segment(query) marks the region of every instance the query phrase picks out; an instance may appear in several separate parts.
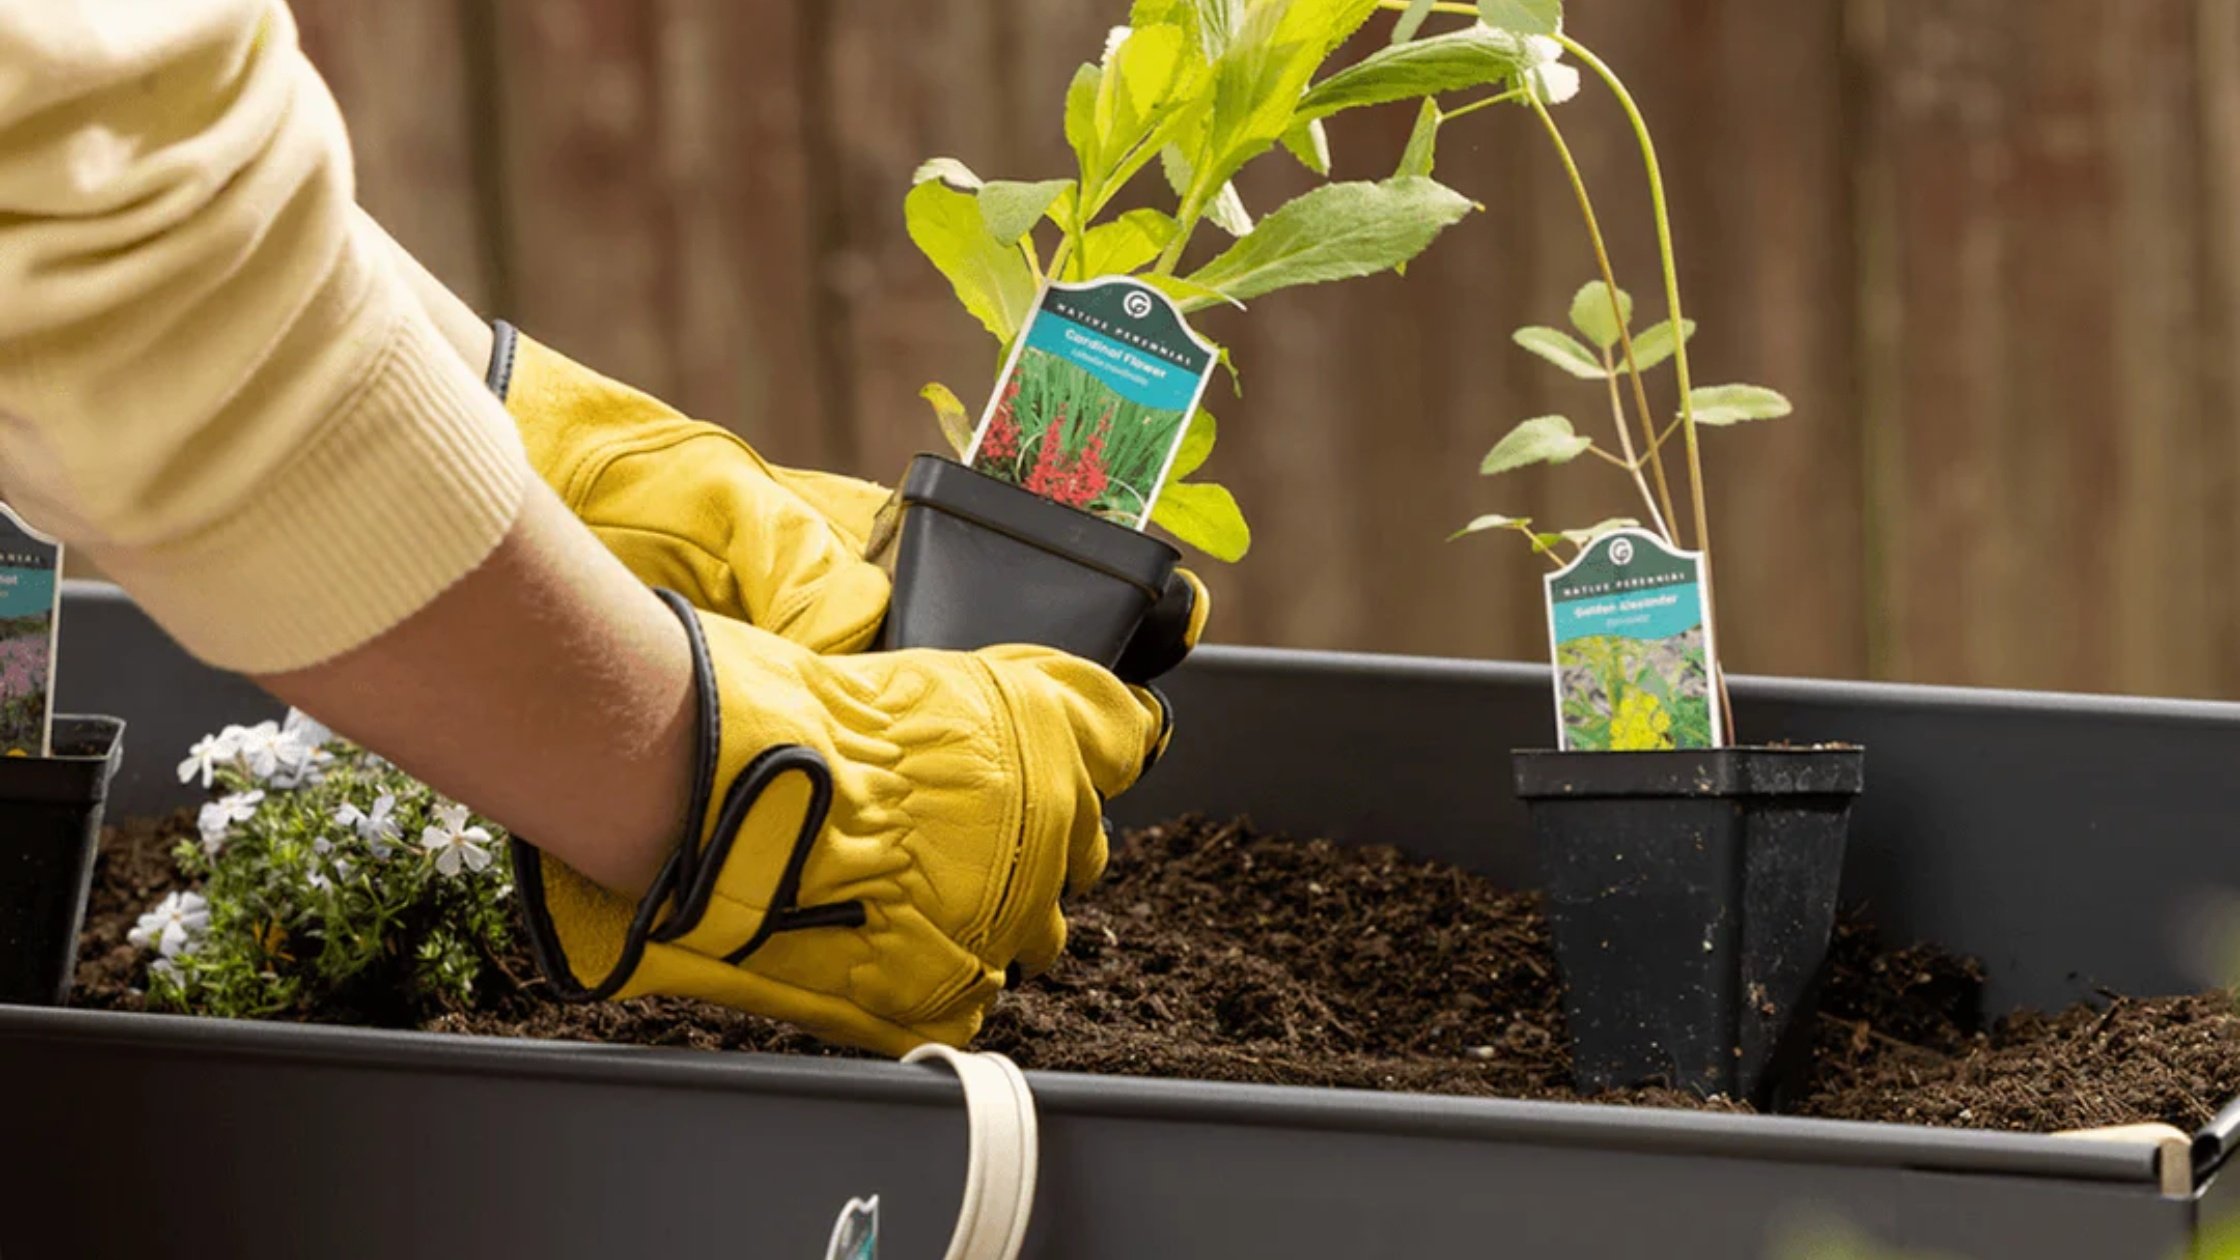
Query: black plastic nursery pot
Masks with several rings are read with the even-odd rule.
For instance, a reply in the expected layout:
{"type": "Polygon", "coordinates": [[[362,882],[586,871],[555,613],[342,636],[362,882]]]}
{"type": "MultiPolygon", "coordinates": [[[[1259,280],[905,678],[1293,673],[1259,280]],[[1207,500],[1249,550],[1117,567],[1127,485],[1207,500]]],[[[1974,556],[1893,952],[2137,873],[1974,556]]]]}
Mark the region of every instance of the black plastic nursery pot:
{"type": "MultiPolygon", "coordinates": [[[[943,1069],[870,1062],[464,1037],[0,1006],[0,1253],[10,1260],[207,1255],[241,1260],[429,1256],[820,1256],[847,1200],[879,1194],[886,1257],[940,1256],[962,1194],[967,1124],[956,1083],[943,1069]]],[[[1026,1254],[1044,1260],[1498,1256],[1506,1260],[1797,1260],[1768,1246],[1800,1218],[1838,1216],[1883,1247],[1964,1260],[2162,1260],[2187,1254],[2211,1223],[2240,1205],[2240,1175],[2228,1166],[2240,1109],[2171,1139],[1953,1131],[1916,1126],[1030,1072],[1042,1120],[1040,1189],[1026,1254]]],[[[1874,752],[1874,790],[1858,798],[1843,866],[1843,901],[1867,907],[1884,934],[1982,958],[1987,1009],[2057,1008],[2106,988],[2140,995],[2191,992],[2207,981],[2190,928],[2240,880],[2232,767],[2240,764],[2240,706],[1734,679],[1739,728],[1774,744],[1838,732],[1874,752]]],[[[1199,811],[1344,843],[1388,843],[1527,888],[1538,868],[1526,806],[1492,768],[1547,735],[1549,678],[1541,666],[1208,648],[1167,679],[1181,722],[1169,757],[1113,811],[1123,826],[1199,811]]],[[[172,773],[179,750],[211,730],[278,711],[243,682],[196,667],[113,592],[70,586],[59,692],[66,706],[122,715],[134,740],[110,794],[112,816],[150,814],[194,799],[172,773]]]]}
{"type": "Polygon", "coordinates": [[[1558,966],[1563,974],[1575,1077],[1584,1091],[1656,1083],[1775,1107],[1798,1083],[1809,1058],[1814,1000],[1838,910],[1845,843],[1853,802],[1863,788],[1863,750],[1751,748],[1649,752],[1518,752],[1514,758],[1518,794],[1528,806],[1558,966]]]}
{"type": "Polygon", "coordinates": [[[1050,501],[939,456],[922,454],[913,461],[899,491],[901,515],[890,558],[894,586],[882,647],[972,650],[1000,644],[1029,643],[1057,648],[1110,667],[1119,663],[1135,632],[1166,591],[1180,555],[1173,547],[1137,531],[1050,501]]]}
{"type": "Polygon", "coordinates": [[[0,1002],[34,1005],[62,1005],[69,994],[110,784],[122,762],[123,723],[113,718],[58,715],[54,720],[51,758],[0,757],[0,1002]]]}

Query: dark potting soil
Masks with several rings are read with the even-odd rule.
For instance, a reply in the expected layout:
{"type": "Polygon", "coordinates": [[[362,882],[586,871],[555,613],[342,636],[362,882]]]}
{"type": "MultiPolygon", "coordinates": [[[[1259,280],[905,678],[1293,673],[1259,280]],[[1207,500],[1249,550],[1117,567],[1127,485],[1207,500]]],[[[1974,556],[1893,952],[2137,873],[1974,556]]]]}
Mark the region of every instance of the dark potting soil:
{"type": "MultiPolygon", "coordinates": [[[[1068,957],[1050,974],[1003,998],[978,1044],[1040,1069],[1572,1101],[1557,978],[1537,901],[1448,866],[1411,860],[1395,850],[1261,836],[1242,823],[1188,818],[1126,835],[1101,886],[1070,909],[1068,957]]],[[[1798,1110],[1812,1116],[2042,1132],[2162,1120],[2191,1131],[2240,1090],[2240,1011],[2233,994],[2111,999],[2105,1006],[1981,1020],[1982,969],[1929,947],[1886,948],[1862,921],[1846,920],[1835,938],[1819,1021],[1813,1084],[1798,1110]]],[[[533,979],[421,1024],[438,1031],[702,1048],[838,1054],[778,1024],[707,1005],[664,999],[576,1007],[542,1000],[533,979]]],[[[78,1004],[134,1010],[140,956],[124,939],[137,915],[176,883],[166,854],[179,824],[135,821],[106,833],[78,971],[78,1004]]],[[[1653,1087],[1599,1095],[1595,1102],[1744,1111],[1736,1104],[1653,1087]]]]}

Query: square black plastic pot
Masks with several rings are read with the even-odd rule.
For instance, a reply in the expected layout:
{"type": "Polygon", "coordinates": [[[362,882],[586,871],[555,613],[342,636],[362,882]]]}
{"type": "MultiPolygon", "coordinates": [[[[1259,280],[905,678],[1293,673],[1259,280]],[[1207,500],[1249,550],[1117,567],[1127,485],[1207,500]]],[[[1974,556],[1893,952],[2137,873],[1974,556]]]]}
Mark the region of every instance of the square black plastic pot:
{"type": "Polygon", "coordinates": [[[122,757],[123,723],[113,718],[57,716],[54,729],[55,756],[44,758],[0,758],[0,1002],[28,1005],[60,1005],[67,1001],[91,882],[105,802],[122,757]]]}
{"type": "Polygon", "coordinates": [[[1646,752],[1517,752],[1514,757],[1518,794],[1526,802],[1548,905],[1557,964],[1563,975],[1576,1083],[1585,1091],[1659,1083],[1777,1108],[1792,1090],[1808,1060],[1816,994],[1836,915],[1851,808],[1864,786],[1862,749],[1752,749],[1646,752]]]}
{"type": "Polygon", "coordinates": [[[1052,647],[1114,668],[1141,624],[1165,592],[1181,556],[1173,547],[1133,530],[1047,500],[938,456],[922,455],[914,460],[900,489],[901,515],[892,550],[893,593],[881,647],[973,650],[1001,644],[1028,643],[1052,647]]]}

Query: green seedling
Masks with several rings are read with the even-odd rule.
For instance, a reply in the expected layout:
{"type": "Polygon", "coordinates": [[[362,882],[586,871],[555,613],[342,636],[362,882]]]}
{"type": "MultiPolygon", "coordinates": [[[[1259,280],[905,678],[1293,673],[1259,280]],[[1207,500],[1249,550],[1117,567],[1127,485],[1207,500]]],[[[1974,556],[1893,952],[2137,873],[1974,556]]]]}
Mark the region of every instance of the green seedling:
{"type": "MultiPolygon", "coordinates": [[[[1392,44],[1340,68],[1327,64],[1376,14],[1380,0],[1138,0],[1098,61],[1079,67],[1064,102],[1063,129],[1076,161],[1073,175],[1040,181],[984,180],[957,158],[936,158],[922,165],[905,206],[910,235],[950,282],[962,304],[1008,353],[1044,284],[1129,274],[1159,289],[1187,312],[1244,304],[1280,290],[1401,269],[1476,205],[1431,177],[1428,160],[1413,151],[1390,177],[1370,181],[1334,181],[1326,120],[1347,110],[1402,103],[1433,110],[1436,96],[1505,84],[1528,72],[1528,49],[1520,37],[1489,25],[1392,44]],[[1236,178],[1249,164],[1280,147],[1323,182],[1257,219],[1237,191],[1236,178]],[[1208,224],[1232,240],[1212,256],[1192,263],[1194,244],[1208,224]]],[[[1239,560],[1250,546],[1250,529],[1231,492],[1212,481],[1185,480],[1213,452],[1216,420],[1201,407],[1153,511],[1153,523],[1219,560],[1239,560]]],[[[933,384],[923,391],[960,456],[973,440],[969,413],[952,389],[933,384]]]]}
{"type": "MultiPolygon", "coordinates": [[[[1715,627],[1712,547],[1699,442],[1700,430],[1787,416],[1790,402],[1772,389],[1746,384],[1695,386],[1688,346],[1698,328],[1683,312],[1670,214],[1655,144],[1637,103],[1617,74],[1588,48],[1563,33],[1561,0],[1484,0],[1477,4],[1382,0],[1381,7],[1400,13],[1395,37],[1414,40],[1435,16],[1470,18],[1469,30],[1502,32],[1524,50],[1523,67],[1504,90],[1444,113],[1436,100],[1427,103],[1409,147],[1423,170],[1431,170],[1440,129],[1466,114],[1509,103],[1530,110],[1551,143],[1570,181],[1600,275],[1574,297],[1568,318],[1575,333],[1544,325],[1518,329],[1515,344],[1605,396],[1615,450],[1559,414],[1526,419],[1495,444],[1480,466],[1485,476],[1592,457],[1625,475],[1639,495],[1648,527],[1675,549],[1689,545],[1702,556],[1707,616],[1715,627]],[[1568,142],[1550,107],[1570,99],[1580,84],[1577,70],[1561,63],[1567,53],[1591,71],[1617,99],[1628,118],[1642,157],[1655,225],[1667,311],[1661,321],[1637,328],[1634,298],[1617,283],[1595,205],[1568,142]],[[1665,459],[1676,440],[1684,458],[1691,530],[1684,541],[1665,459]],[[1677,379],[1670,412],[1653,407],[1646,374],[1669,363],[1677,379]]],[[[1489,513],[1469,523],[1456,536],[1493,531],[1515,533],[1559,567],[1609,530],[1638,525],[1633,520],[1609,521],[1580,530],[1543,531],[1528,518],[1489,513]]],[[[1723,729],[1734,730],[1722,670],[1714,682],[1727,717],[1723,729]]]]}

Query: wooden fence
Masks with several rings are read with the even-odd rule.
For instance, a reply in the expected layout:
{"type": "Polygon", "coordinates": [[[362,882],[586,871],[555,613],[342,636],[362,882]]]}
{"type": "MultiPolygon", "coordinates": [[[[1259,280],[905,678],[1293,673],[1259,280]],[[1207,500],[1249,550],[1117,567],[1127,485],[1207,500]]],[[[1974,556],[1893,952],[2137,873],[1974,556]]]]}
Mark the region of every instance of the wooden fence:
{"type": "MultiPolygon", "coordinates": [[[[1703,381],[1758,380],[1794,397],[1796,419],[1708,437],[1728,660],[1737,671],[2240,697],[2240,507],[2240,0],[1572,0],[1572,29],[1627,75],[1661,133],[1703,381]]],[[[905,239],[899,203],[919,159],[953,153],[990,175],[1044,178],[1066,169],[1057,113],[1066,79],[1124,10],[1108,0],[295,0],[307,39],[354,127],[364,202],[460,291],[582,359],[746,433],[774,457],[890,479],[934,434],[915,391],[938,378],[969,394],[993,377],[992,349],[905,239]]],[[[1528,114],[1494,110],[1455,126],[1442,146],[1439,176],[1487,205],[1411,274],[1280,296],[1212,322],[1237,353],[1247,393],[1222,405],[1224,444],[1209,472],[1234,485],[1258,529],[1254,554],[1234,569],[1209,564],[1220,640],[1530,659],[1546,653],[1534,568],[1505,539],[1441,540],[1475,512],[1500,510],[1578,524],[1626,506],[1600,468],[1485,482],[1475,462],[1514,420],[1555,409],[1597,415],[1594,388],[1551,376],[1506,340],[1517,324],[1557,322],[1592,265],[1565,186],[1528,114]]],[[[1658,310],[1643,189],[1620,115],[1593,91],[1561,113],[1611,221],[1622,280],[1658,310]]],[[[1388,170],[1410,122],[1404,110],[1335,129],[1341,175],[1388,170]]],[[[1247,198],[1271,205],[1290,177],[1274,159],[1247,198]]]]}

